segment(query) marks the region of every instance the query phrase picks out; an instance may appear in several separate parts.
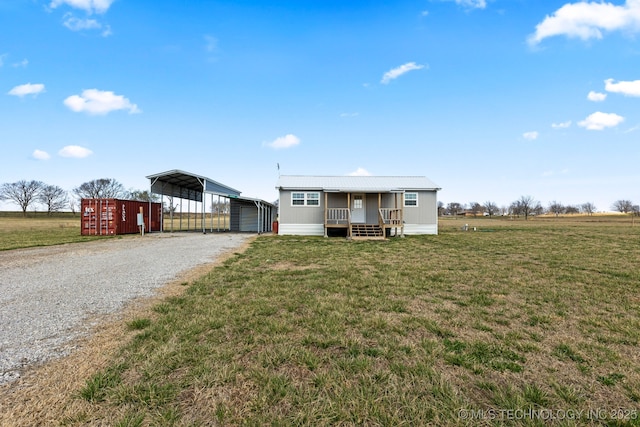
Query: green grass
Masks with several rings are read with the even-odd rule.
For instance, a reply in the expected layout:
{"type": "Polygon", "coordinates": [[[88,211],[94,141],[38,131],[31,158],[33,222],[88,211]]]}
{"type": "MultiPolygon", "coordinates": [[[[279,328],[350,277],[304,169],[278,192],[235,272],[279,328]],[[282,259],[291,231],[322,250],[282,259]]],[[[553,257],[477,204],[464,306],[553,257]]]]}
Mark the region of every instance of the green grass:
{"type": "Polygon", "coordinates": [[[81,216],[69,213],[55,213],[48,217],[46,213],[29,213],[24,218],[21,212],[0,212],[0,251],[7,250],[40,246],[46,246],[95,240],[101,236],[81,236],[81,216]]]}
{"type": "MultiPolygon", "coordinates": [[[[366,242],[304,237],[260,237],[247,249],[188,286],[184,295],[167,299],[156,307],[154,317],[136,320],[129,325],[131,336],[112,365],[88,380],[79,397],[94,402],[91,414],[116,425],[467,425],[545,425],[537,419],[461,419],[461,411],[546,409],[555,410],[628,410],[624,420],[600,420],[611,425],[639,425],[640,362],[636,356],[640,331],[640,271],[636,266],[640,255],[640,229],[624,223],[580,221],[478,221],[479,231],[490,227],[491,232],[461,232],[458,221],[441,221],[440,235],[366,242]]],[[[574,425],[568,420],[557,425],[574,425]]]]}

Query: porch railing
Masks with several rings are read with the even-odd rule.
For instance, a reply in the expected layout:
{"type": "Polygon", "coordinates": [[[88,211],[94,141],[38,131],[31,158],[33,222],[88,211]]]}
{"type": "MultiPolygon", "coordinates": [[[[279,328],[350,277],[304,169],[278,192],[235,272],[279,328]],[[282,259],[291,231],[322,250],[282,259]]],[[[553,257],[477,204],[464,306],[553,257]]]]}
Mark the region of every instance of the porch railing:
{"type": "Polygon", "coordinates": [[[351,217],[349,208],[327,208],[326,211],[326,221],[325,219],[326,224],[343,224],[347,225],[351,223],[351,217]]]}
{"type": "Polygon", "coordinates": [[[394,208],[379,208],[379,221],[381,225],[394,225],[401,226],[403,221],[402,214],[402,209],[394,208]]]}

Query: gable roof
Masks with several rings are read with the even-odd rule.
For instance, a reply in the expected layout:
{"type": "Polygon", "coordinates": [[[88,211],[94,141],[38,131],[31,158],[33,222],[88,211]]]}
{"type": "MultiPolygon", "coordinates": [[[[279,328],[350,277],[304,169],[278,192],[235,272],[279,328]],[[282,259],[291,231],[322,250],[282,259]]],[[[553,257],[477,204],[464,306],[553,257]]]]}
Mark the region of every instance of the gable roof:
{"type": "Polygon", "coordinates": [[[180,170],[172,170],[147,176],[146,178],[150,180],[152,193],[165,195],[198,201],[202,201],[202,194],[206,193],[219,195],[227,197],[239,197],[241,192],[211,179],[206,177],[180,170]]]}
{"type": "Polygon", "coordinates": [[[415,190],[429,190],[436,191],[441,189],[439,186],[424,176],[314,176],[284,175],[279,177],[278,183],[276,188],[280,190],[316,190],[330,192],[399,192],[415,190]]]}

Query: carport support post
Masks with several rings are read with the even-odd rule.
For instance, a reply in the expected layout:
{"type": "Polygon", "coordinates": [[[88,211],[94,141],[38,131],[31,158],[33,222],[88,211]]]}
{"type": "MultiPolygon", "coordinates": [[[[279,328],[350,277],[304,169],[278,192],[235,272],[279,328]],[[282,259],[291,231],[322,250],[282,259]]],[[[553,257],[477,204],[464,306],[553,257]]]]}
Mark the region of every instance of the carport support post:
{"type": "Polygon", "coordinates": [[[205,212],[206,200],[206,194],[203,190],[201,199],[202,201],[202,221],[201,219],[202,230],[203,234],[206,234],[205,212]]]}

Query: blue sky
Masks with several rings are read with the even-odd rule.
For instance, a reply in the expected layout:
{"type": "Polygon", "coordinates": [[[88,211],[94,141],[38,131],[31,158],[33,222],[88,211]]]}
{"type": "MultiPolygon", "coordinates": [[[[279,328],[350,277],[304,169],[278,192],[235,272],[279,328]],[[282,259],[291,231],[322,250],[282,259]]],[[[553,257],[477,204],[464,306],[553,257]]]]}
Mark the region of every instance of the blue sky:
{"type": "Polygon", "coordinates": [[[463,203],[492,201],[502,206],[528,194],[545,205],[554,200],[567,204],[594,203],[598,210],[607,210],[618,198],[640,202],[640,107],[640,0],[589,2],[522,0],[264,1],[30,0],[0,0],[0,183],[36,179],[68,190],[95,178],[115,178],[127,188],[147,189],[146,176],[176,168],[200,174],[241,190],[245,196],[276,200],[277,164],[282,174],[347,175],[425,175],[442,186],[441,201],[463,203]]]}

